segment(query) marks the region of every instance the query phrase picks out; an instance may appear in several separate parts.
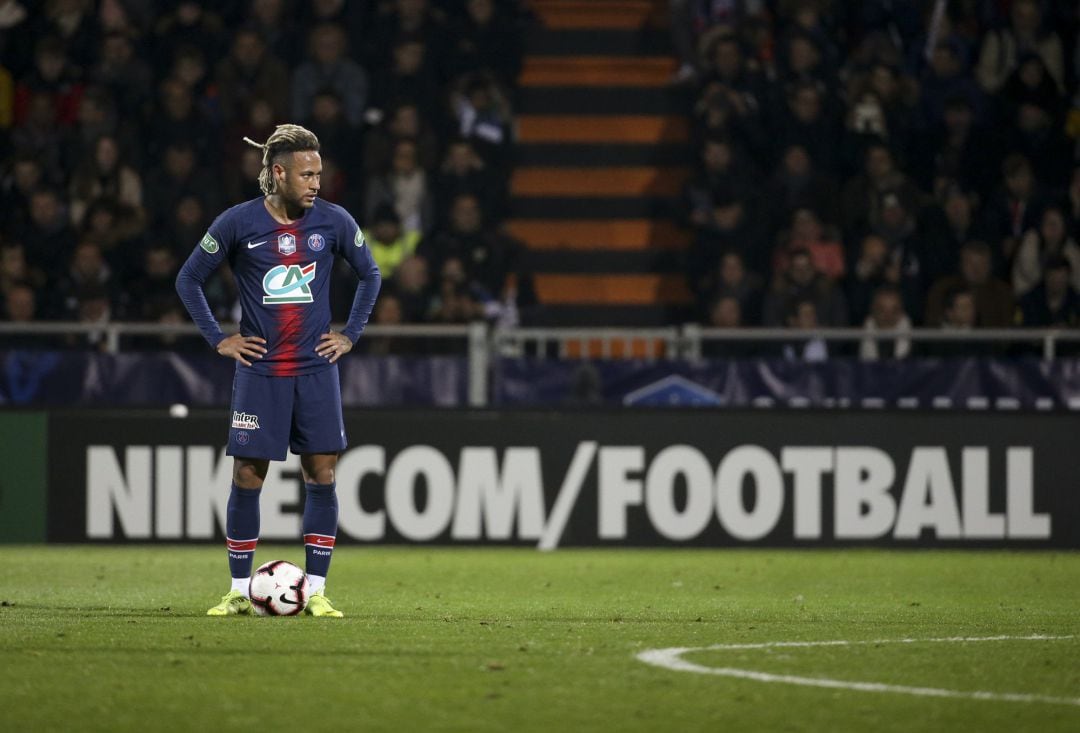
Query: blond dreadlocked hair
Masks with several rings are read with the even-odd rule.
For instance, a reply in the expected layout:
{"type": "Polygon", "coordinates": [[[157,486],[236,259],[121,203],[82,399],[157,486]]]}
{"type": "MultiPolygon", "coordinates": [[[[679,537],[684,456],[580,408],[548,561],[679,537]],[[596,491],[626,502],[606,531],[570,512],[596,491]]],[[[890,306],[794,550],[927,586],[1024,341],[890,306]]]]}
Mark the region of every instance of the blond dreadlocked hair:
{"type": "Polygon", "coordinates": [[[276,182],[273,177],[272,166],[277,158],[283,154],[304,151],[310,151],[319,152],[320,144],[316,135],[302,126],[291,124],[277,125],[275,130],[264,143],[259,143],[247,137],[242,138],[247,143],[263,151],[262,168],[258,179],[260,187],[265,196],[276,192],[276,182]]]}

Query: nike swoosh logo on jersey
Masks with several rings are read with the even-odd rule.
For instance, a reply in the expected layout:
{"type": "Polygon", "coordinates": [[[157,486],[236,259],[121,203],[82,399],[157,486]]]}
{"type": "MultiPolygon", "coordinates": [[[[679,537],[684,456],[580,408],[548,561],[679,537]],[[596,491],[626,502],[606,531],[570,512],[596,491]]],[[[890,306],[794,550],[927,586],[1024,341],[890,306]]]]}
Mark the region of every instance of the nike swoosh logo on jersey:
{"type": "Polygon", "coordinates": [[[250,242],[247,243],[247,247],[250,249],[255,248],[264,244],[269,240],[265,240],[256,243],[250,242]]]}

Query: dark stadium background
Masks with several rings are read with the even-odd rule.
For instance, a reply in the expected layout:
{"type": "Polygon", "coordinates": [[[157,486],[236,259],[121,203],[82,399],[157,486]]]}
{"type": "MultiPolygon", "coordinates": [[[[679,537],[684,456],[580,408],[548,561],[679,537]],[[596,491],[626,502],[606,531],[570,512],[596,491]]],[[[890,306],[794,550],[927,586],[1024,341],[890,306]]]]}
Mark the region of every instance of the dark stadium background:
{"type": "MultiPolygon", "coordinates": [[[[30,499],[5,491],[13,536],[44,536],[46,463],[85,461],[48,438],[64,434],[63,410],[141,409],[131,426],[149,444],[213,444],[222,437],[162,423],[197,409],[209,425],[227,404],[233,365],[205,347],[172,287],[178,269],[219,211],[256,196],[260,154],[241,139],[264,140],[279,122],[303,123],[320,137],[325,168],[321,197],[344,205],[362,225],[385,283],[367,333],[342,365],[343,399],[356,426],[364,408],[494,408],[490,420],[522,408],[549,410],[556,426],[570,426],[588,410],[602,433],[620,413],[594,409],[699,409],[717,432],[738,424],[737,407],[774,419],[783,444],[875,442],[845,417],[853,410],[904,411],[919,436],[940,436],[959,493],[966,446],[994,446],[991,495],[999,498],[1006,482],[1004,425],[1011,414],[1068,416],[1079,407],[1080,199],[1077,14],[1076,3],[1033,0],[902,0],[856,3],[825,0],[561,0],[158,2],[143,0],[0,2],[0,395],[4,431],[30,447],[15,454],[40,490],[30,499]],[[942,436],[934,417],[945,410],[979,429],[942,436]]],[[[1037,513],[1052,505],[1039,478],[1060,458],[1050,428],[1030,431],[1037,513]]],[[[236,323],[236,286],[225,269],[206,288],[221,322],[236,323]]],[[[356,282],[345,266],[334,275],[335,316],[343,320],[356,282]]],[[[526,428],[501,435],[492,450],[545,443],[526,428]]],[[[650,458],[666,447],[669,435],[643,436],[650,458]]],[[[48,488],[54,498],[85,491],[65,480],[48,488]]],[[[722,455],[705,434],[700,444],[715,468],[722,455]]],[[[902,468],[908,450],[878,441],[902,468]]],[[[121,464],[132,444],[111,443],[121,464]]]]}
{"type": "MultiPolygon", "coordinates": [[[[1076,0],[0,0],[0,731],[227,730],[279,724],[363,731],[956,731],[1080,731],[1080,450],[1080,49],[1076,0]],[[234,365],[206,345],[175,294],[175,274],[220,211],[259,195],[260,142],[281,122],[307,125],[322,141],[322,196],[353,214],[383,272],[383,289],[367,331],[339,364],[348,445],[335,466],[339,529],[328,591],[344,619],[207,618],[226,578],[225,526],[233,462],[225,453],[234,365]]],[[[302,561],[305,488],[298,455],[269,465],[260,500],[258,561],[302,561]]],[[[227,332],[239,317],[234,280],[221,270],[206,293],[227,332]]],[[[334,319],[344,321],[356,281],[346,265],[333,275],[334,319]]]]}

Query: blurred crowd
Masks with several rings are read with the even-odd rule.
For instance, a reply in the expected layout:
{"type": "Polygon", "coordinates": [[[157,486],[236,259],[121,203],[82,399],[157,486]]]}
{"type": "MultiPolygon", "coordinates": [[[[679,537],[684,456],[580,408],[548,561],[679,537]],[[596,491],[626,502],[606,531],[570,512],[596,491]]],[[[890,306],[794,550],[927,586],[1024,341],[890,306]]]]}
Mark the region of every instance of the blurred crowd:
{"type": "MultiPolygon", "coordinates": [[[[261,152],[241,142],[244,135],[261,141],[281,122],[301,123],[317,134],[323,149],[322,197],[346,207],[360,222],[383,274],[384,288],[374,318],[375,322],[465,322],[478,315],[513,320],[517,296],[511,272],[517,244],[498,233],[505,206],[513,137],[512,108],[521,59],[521,9],[517,0],[41,0],[0,0],[0,306],[7,321],[38,320],[187,322],[172,285],[175,275],[214,217],[225,208],[257,196],[261,152]]],[[[225,267],[206,289],[211,305],[224,321],[235,317],[236,289],[225,267]]],[[[346,266],[337,276],[335,316],[344,318],[356,279],[346,266]]]]}
{"type": "MultiPolygon", "coordinates": [[[[681,65],[675,81],[692,89],[699,169],[684,193],[683,216],[695,234],[686,270],[701,322],[724,328],[757,325],[812,329],[824,326],[863,326],[872,332],[922,327],[1080,326],[1080,246],[1077,242],[1080,201],[1077,3],[1064,0],[978,0],[863,2],[832,0],[671,0],[674,39],[681,65]]],[[[910,343],[866,340],[863,356],[906,355],[910,343]]],[[[806,345],[804,358],[825,358],[826,347],[806,345]]]]}
{"type": "MultiPolygon", "coordinates": [[[[0,310],[6,320],[187,322],[171,285],[178,269],[220,210],[256,196],[260,154],[241,138],[262,139],[285,120],[310,127],[323,144],[322,198],[344,205],[362,225],[385,280],[374,323],[461,323],[480,318],[511,325],[533,300],[528,277],[518,277],[521,245],[502,233],[514,144],[514,107],[528,4],[519,0],[0,0],[0,310]]],[[[684,262],[698,320],[711,326],[862,326],[871,332],[926,327],[1080,326],[1080,198],[1077,4],[1068,0],[670,0],[673,42],[681,66],[673,83],[691,91],[697,167],[678,208],[694,239],[684,262]]],[[[235,286],[224,270],[208,287],[208,299],[222,320],[236,318],[235,286]]],[[[344,268],[336,276],[334,314],[341,319],[351,303],[353,275],[344,268]]],[[[907,342],[867,340],[863,356],[906,355],[907,342]]],[[[826,346],[800,340],[802,358],[825,358],[826,346]]]]}

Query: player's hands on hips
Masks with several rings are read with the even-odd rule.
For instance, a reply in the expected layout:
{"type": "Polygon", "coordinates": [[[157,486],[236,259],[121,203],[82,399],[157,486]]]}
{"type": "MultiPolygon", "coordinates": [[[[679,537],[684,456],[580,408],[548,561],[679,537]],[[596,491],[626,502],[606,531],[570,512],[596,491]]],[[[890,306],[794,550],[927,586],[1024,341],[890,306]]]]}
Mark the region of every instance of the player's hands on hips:
{"type": "Polygon", "coordinates": [[[238,333],[227,337],[217,345],[217,352],[222,355],[238,361],[246,366],[251,366],[249,359],[261,359],[266,352],[265,339],[255,336],[244,336],[238,333]]]}
{"type": "Polygon", "coordinates": [[[331,331],[322,335],[319,343],[316,349],[316,353],[320,356],[328,358],[330,363],[334,363],[341,356],[349,352],[353,347],[353,342],[346,336],[340,333],[331,331]]]}

